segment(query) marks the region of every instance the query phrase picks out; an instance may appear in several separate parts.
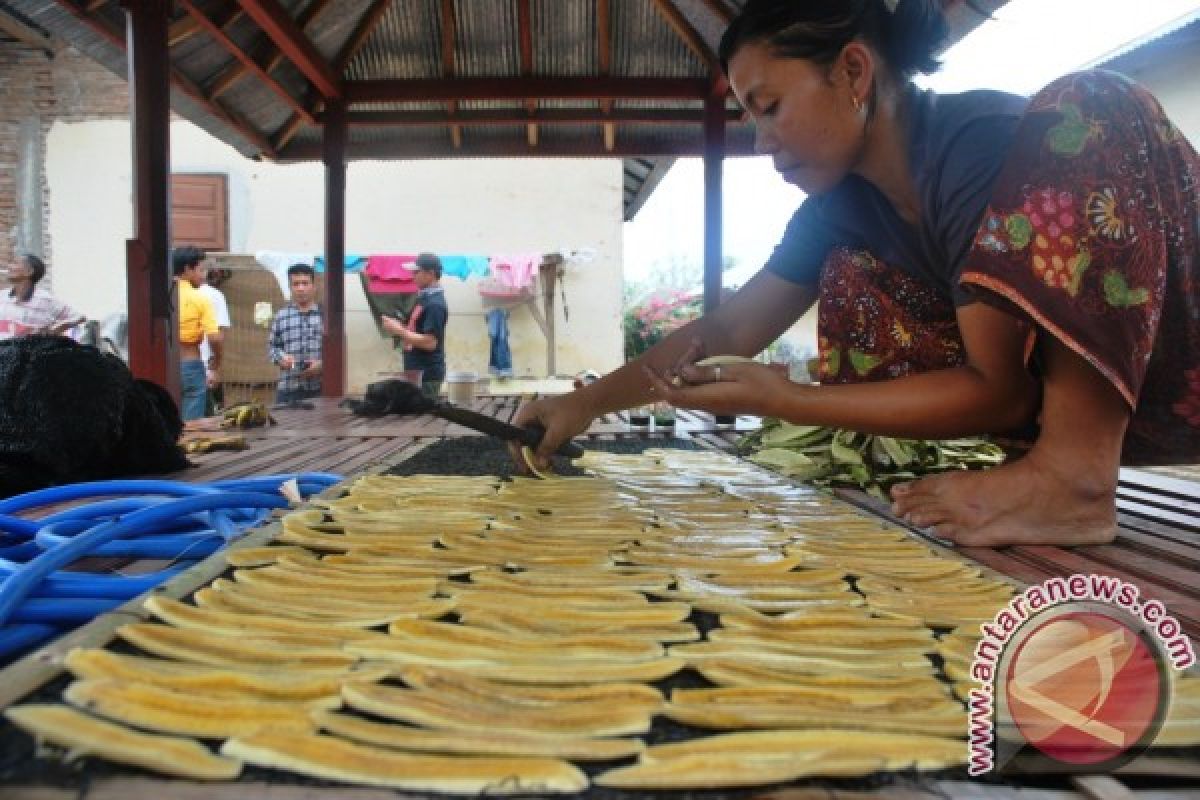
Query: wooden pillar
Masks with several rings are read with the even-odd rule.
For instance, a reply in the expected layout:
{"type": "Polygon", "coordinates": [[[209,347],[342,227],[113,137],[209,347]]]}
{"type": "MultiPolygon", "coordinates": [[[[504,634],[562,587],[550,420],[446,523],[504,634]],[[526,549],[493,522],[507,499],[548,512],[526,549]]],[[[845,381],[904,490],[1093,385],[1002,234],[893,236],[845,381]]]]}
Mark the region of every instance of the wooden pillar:
{"type": "Polygon", "coordinates": [[[325,295],[322,302],[324,321],[322,394],[327,397],[339,397],[346,391],[346,363],[344,297],[345,207],[347,112],[345,98],[330,98],[327,103],[323,126],[323,157],[325,169],[325,295]]]}
{"type": "Polygon", "coordinates": [[[541,262],[539,267],[542,291],[544,322],[542,326],[546,338],[547,354],[547,378],[553,378],[557,375],[556,360],[556,314],[554,304],[554,295],[556,290],[558,277],[563,264],[563,257],[559,254],[546,254],[541,262]]]}
{"type": "Polygon", "coordinates": [[[134,238],[127,241],[127,302],[130,368],[136,377],[155,382],[168,390],[178,403],[180,396],[178,321],[174,281],[170,261],[169,202],[169,81],[168,24],[172,3],[168,0],[123,0],[127,21],[128,81],[131,100],[134,207],[134,238]]]}
{"type": "Polygon", "coordinates": [[[725,145],[725,93],[715,86],[705,99],[704,119],[704,312],[714,310],[721,301],[723,258],[722,225],[722,173],[725,145]]]}

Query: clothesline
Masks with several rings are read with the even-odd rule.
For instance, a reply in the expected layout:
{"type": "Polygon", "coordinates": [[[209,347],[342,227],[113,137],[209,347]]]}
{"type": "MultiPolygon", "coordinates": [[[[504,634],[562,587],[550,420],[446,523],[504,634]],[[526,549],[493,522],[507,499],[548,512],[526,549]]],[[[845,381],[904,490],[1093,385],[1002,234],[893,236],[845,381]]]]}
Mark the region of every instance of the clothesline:
{"type": "MultiPolygon", "coordinates": [[[[545,253],[507,253],[488,256],[473,254],[438,254],[443,266],[443,276],[461,279],[481,278],[503,293],[518,293],[532,287],[545,253]]],[[[381,294],[417,292],[411,268],[417,254],[370,254],[347,253],[344,258],[344,273],[366,272],[370,291],[381,294]]],[[[316,272],[323,273],[326,265],[323,256],[310,253],[275,251],[259,251],[255,253],[256,261],[274,274],[285,296],[290,296],[287,274],[288,268],[296,264],[312,266],[316,272]]],[[[594,259],[594,251],[587,249],[564,249],[559,254],[566,260],[583,263],[594,259]]]]}

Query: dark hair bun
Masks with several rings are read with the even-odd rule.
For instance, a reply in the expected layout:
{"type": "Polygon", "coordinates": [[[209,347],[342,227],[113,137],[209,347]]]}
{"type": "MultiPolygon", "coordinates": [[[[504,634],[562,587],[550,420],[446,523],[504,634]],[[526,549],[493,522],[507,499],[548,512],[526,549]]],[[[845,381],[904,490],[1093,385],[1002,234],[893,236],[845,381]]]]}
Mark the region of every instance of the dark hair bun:
{"type": "Polygon", "coordinates": [[[899,0],[894,11],[887,15],[881,43],[885,56],[889,63],[898,73],[910,76],[917,73],[930,74],[936,72],[940,65],[935,55],[948,35],[949,29],[937,0],[899,0]]]}
{"type": "Polygon", "coordinates": [[[892,11],[884,0],[747,0],[741,12],[730,24],[721,39],[718,55],[725,70],[735,53],[747,43],[766,43],[778,57],[807,59],[820,64],[831,64],[850,41],[859,39],[873,46],[897,75],[906,79],[914,74],[935,72],[939,65],[934,56],[949,31],[942,14],[940,0],[899,0],[892,11]]]}

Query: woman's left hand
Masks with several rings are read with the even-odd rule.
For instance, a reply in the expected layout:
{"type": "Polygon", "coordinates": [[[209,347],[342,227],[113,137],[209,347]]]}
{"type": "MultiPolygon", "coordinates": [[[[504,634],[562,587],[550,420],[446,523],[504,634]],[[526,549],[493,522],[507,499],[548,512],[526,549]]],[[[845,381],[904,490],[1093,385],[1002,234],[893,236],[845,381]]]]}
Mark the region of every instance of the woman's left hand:
{"type": "Polygon", "coordinates": [[[676,370],[670,375],[660,374],[647,367],[645,371],[650,380],[655,398],[679,408],[697,409],[717,414],[750,414],[762,416],[772,416],[783,394],[795,386],[781,371],[766,365],[754,363],[743,363],[706,367],[700,367],[693,363],[676,370]]]}

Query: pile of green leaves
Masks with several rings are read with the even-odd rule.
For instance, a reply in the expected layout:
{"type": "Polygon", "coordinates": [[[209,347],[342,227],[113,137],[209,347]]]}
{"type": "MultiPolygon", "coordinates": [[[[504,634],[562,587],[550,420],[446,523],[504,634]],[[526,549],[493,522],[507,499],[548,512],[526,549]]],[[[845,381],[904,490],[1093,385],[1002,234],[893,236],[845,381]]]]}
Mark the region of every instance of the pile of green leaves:
{"type": "Polygon", "coordinates": [[[949,440],[914,440],[872,435],[819,426],[796,425],[768,418],[760,430],[747,435],[739,441],[738,448],[751,461],[785,475],[820,486],[854,486],[880,498],[887,498],[886,489],[892,484],[947,471],[990,467],[1002,463],[1006,455],[1000,447],[983,438],[965,438],[949,440]]]}

